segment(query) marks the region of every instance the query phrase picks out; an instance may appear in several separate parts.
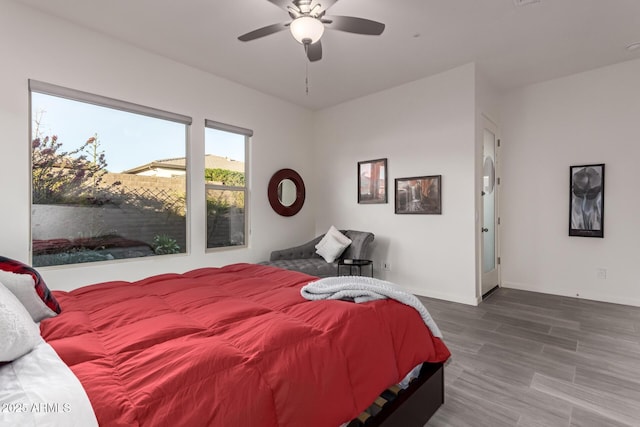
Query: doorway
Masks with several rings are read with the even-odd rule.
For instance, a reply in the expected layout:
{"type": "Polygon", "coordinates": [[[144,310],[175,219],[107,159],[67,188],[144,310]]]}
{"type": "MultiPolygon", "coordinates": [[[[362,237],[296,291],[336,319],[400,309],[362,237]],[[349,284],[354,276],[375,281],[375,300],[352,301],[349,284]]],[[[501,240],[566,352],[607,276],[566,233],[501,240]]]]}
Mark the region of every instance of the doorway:
{"type": "Polygon", "coordinates": [[[482,211],[481,242],[482,264],[481,294],[484,298],[499,286],[499,274],[498,229],[499,222],[498,211],[498,189],[499,179],[497,175],[499,141],[497,137],[497,126],[485,117],[483,123],[483,158],[482,181],[482,211]]]}

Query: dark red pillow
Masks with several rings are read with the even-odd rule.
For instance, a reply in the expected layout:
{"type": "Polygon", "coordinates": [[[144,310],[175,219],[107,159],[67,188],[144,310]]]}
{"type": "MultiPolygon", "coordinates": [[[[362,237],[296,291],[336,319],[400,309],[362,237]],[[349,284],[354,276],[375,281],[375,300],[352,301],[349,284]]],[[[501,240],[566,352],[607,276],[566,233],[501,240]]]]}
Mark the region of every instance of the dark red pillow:
{"type": "Polygon", "coordinates": [[[0,256],[0,270],[17,275],[30,275],[33,280],[33,290],[42,303],[40,307],[35,306],[35,304],[40,305],[35,296],[30,297],[31,292],[26,289],[18,289],[17,286],[25,286],[22,284],[18,284],[16,280],[12,280],[6,275],[2,275],[0,279],[7,288],[11,290],[27,309],[36,322],[48,317],[53,317],[61,312],[61,307],[46,285],[40,274],[33,268],[18,261],[0,256]]]}

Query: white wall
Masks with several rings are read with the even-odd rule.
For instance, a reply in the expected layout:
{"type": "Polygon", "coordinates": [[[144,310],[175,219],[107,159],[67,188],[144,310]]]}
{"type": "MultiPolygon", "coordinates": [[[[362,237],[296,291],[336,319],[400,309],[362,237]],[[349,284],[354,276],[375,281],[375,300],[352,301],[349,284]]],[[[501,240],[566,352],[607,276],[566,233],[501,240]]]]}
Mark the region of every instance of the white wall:
{"type": "Polygon", "coordinates": [[[640,158],[640,59],[530,86],[512,92],[503,101],[501,117],[503,139],[502,232],[503,286],[521,289],[640,306],[640,281],[638,271],[640,264],[640,192],[638,188],[638,162],[640,158]],[[605,201],[604,238],[568,237],[569,208],[569,166],[605,162],[605,201]],[[607,279],[597,279],[595,270],[600,267],[607,269],[607,279]]]}
{"type": "Polygon", "coordinates": [[[372,231],[375,235],[373,258],[376,262],[377,276],[393,281],[418,294],[472,304],[476,303],[474,191],[475,167],[475,65],[469,64],[441,74],[348,102],[316,113],[314,157],[316,163],[314,203],[317,208],[316,232],[324,233],[332,224],[339,228],[372,231]],[[442,215],[394,215],[394,179],[404,177],[442,174],[442,215]],[[389,204],[357,205],[357,161],[388,158],[388,178],[389,204]],[[379,271],[382,260],[391,262],[391,272],[379,271]]]}
{"type": "Polygon", "coordinates": [[[131,280],[158,273],[186,270],[206,265],[217,266],[240,261],[259,261],[267,258],[270,251],[313,236],[315,216],[313,201],[309,199],[300,213],[292,218],[278,217],[269,206],[266,192],[269,177],[283,166],[295,169],[310,183],[313,166],[309,147],[313,116],[310,111],[156,55],[138,49],[6,0],[0,0],[0,59],[0,127],[2,131],[0,179],[1,204],[0,215],[0,254],[29,263],[30,239],[30,178],[29,163],[30,149],[28,92],[27,79],[34,79],[190,116],[193,120],[188,150],[193,171],[204,170],[204,118],[253,129],[249,207],[251,211],[251,248],[205,254],[204,181],[197,172],[192,174],[188,186],[192,195],[189,216],[191,231],[190,254],[70,267],[41,269],[46,280],[53,289],[69,289],[94,282],[120,279],[131,280]]]}

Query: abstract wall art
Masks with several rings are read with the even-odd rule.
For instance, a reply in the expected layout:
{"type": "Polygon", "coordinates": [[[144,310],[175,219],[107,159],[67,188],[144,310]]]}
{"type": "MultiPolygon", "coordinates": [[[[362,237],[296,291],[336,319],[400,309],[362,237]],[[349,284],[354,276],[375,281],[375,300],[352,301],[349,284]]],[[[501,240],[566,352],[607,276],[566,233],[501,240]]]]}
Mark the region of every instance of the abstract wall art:
{"type": "Polygon", "coordinates": [[[569,223],[569,236],[594,237],[604,238],[604,202],[605,164],[593,164],[589,165],[570,166],[570,200],[569,223]]]}

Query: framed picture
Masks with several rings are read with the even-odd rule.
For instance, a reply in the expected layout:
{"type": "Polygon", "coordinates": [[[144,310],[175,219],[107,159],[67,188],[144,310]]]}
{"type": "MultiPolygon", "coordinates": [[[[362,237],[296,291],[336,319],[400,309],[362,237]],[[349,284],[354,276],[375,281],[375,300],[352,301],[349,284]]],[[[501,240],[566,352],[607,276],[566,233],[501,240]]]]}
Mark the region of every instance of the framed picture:
{"type": "Polygon", "coordinates": [[[605,164],[594,164],[588,165],[570,166],[570,199],[569,222],[569,236],[596,237],[604,238],[604,199],[605,177],[605,164]]]}
{"type": "Polygon", "coordinates": [[[366,204],[388,203],[387,190],[387,159],[381,159],[358,162],[358,203],[366,204]]]}
{"type": "Polygon", "coordinates": [[[441,175],[435,175],[433,176],[427,176],[404,178],[399,178],[395,180],[395,214],[442,214],[441,193],[441,175]]]}

